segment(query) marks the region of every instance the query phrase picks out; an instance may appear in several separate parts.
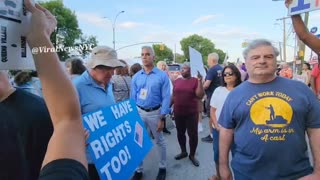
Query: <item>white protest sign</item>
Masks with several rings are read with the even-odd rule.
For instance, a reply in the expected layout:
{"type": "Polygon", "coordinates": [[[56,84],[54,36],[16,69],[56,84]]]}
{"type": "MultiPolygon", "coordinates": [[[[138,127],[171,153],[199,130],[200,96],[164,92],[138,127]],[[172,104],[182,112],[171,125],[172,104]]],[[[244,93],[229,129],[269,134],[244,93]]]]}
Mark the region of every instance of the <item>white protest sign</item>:
{"type": "Polygon", "coordinates": [[[320,9],[320,0],[293,0],[289,7],[289,10],[288,15],[300,14],[302,13],[311,11],[320,9]]]}
{"type": "Polygon", "coordinates": [[[0,62],[0,70],[25,69],[35,69],[32,55],[28,45],[26,41],[26,34],[29,28],[30,22],[31,14],[26,12],[24,5],[23,0],[0,0],[0,62]]]}
{"type": "Polygon", "coordinates": [[[197,71],[199,71],[202,76],[202,77],[206,77],[206,73],[205,71],[203,62],[201,53],[196,50],[193,48],[189,46],[189,54],[190,60],[191,74],[193,77],[197,77],[197,71]]]}

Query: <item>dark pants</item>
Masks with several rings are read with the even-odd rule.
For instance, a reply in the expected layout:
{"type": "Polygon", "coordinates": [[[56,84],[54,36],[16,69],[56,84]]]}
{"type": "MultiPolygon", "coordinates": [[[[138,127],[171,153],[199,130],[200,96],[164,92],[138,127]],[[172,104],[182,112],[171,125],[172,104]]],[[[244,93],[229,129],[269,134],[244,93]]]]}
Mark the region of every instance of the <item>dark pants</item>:
{"type": "Polygon", "coordinates": [[[207,114],[210,119],[210,114],[211,116],[210,112],[211,106],[210,107],[211,96],[208,96],[205,102],[205,106],[207,113],[207,114]]]}
{"type": "Polygon", "coordinates": [[[99,174],[98,173],[96,169],[94,164],[88,164],[88,171],[90,179],[91,180],[100,180],[99,174]]]}
{"type": "Polygon", "coordinates": [[[186,136],[185,134],[187,130],[187,132],[189,137],[190,155],[190,156],[194,156],[195,154],[198,142],[198,113],[190,115],[183,115],[175,114],[175,120],[177,132],[177,136],[180,147],[182,152],[186,152],[186,136]]]}

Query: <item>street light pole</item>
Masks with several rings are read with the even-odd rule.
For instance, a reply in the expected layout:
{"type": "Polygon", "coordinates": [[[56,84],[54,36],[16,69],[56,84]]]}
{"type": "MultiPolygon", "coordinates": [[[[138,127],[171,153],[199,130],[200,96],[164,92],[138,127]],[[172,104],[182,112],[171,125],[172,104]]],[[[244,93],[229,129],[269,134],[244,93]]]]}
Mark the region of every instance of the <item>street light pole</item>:
{"type": "Polygon", "coordinates": [[[118,15],[116,15],[112,25],[113,31],[113,49],[117,48],[115,46],[115,35],[116,21],[118,17],[120,14],[125,12],[126,11],[121,11],[116,14],[118,15]]]}

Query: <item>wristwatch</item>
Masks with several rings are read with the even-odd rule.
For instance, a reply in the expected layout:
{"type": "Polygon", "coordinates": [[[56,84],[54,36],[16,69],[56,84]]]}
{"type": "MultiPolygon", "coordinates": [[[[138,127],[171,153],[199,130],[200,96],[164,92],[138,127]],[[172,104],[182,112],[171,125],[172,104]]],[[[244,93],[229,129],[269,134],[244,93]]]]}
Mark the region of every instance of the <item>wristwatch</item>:
{"type": "Polygon", "coordinates": [[[166,119],[165,115],[163,118],[162,116],[160,120],[164,122],[166,119]]]}

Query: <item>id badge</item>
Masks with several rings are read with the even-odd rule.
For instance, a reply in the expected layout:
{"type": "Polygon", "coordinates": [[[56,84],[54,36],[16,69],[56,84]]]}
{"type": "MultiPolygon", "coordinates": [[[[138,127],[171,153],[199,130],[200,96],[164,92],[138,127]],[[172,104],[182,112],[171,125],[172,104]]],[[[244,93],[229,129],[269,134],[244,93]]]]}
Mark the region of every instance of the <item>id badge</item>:
{"type": "Polygon", "coordinates": [[[147,96],[147,89],[144,89],[144,88],[140,90],[139,100],[140,99],[145,100],[147,96]]]}

